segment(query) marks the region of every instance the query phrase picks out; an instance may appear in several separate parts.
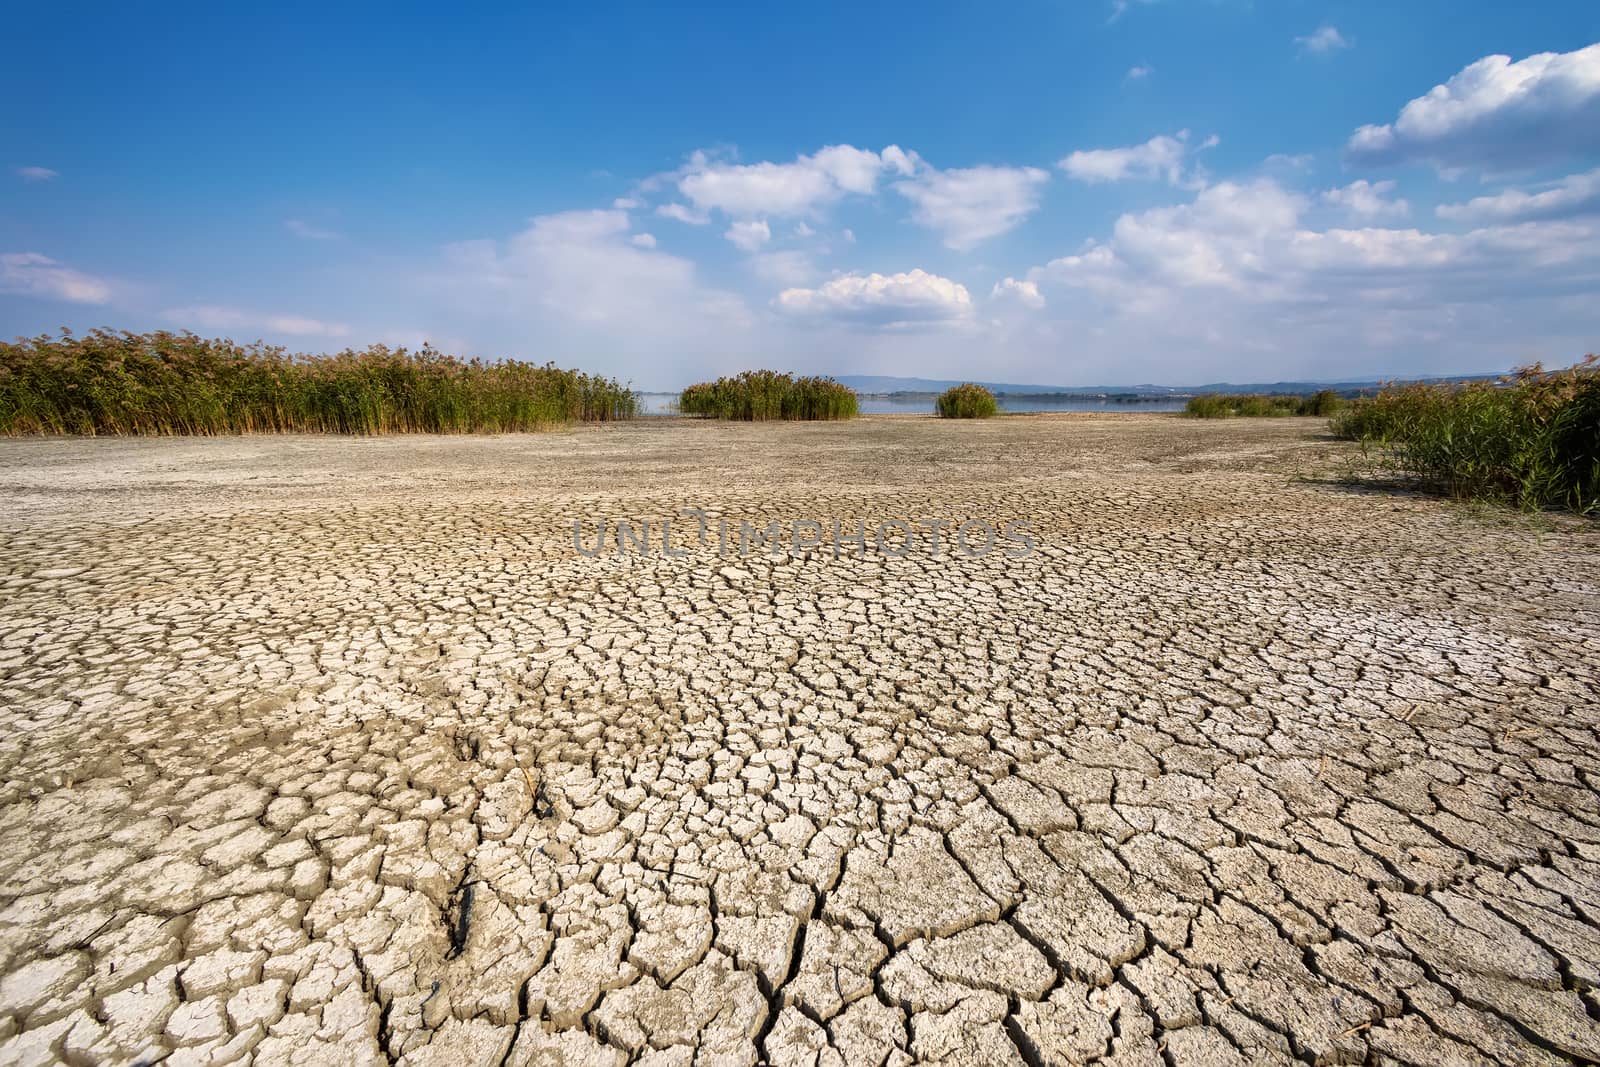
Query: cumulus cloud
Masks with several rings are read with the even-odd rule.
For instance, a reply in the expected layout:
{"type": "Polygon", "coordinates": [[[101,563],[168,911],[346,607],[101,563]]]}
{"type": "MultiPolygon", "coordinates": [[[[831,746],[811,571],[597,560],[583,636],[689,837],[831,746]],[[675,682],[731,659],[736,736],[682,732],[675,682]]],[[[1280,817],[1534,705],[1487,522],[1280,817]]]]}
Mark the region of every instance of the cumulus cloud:
{"type": "Polygon", "coordinates": [[[991,296],[995,298],[1014,300],[1026,307],[1036,309],[1044,307],[1046,302],[1036,282],[1007,277],[993,286],[991,296]]]}
{"type": "Polygon", "coordinates": [[[877,273],[841,275],[816,288],[790,288],[780,293],[775,302],[778,309],[795,316],[814,317],[881,325],[944,321],[963,318],[972,313],[972,299],[964,285],[917,268],[908,272],[886,275],[877,273]]]}
{"type": "Polygon", "coordinates": [[[1316,55],[1324,55],[1349,47],[1351,42],[1341,34],[1339,30],[1331,25],[1325,25],[1308,35],[1295,37],[1293,42],[1305,52],[1316,55]]]}
{"type": "Polygon", "coordinates": [[[756,275],[765,281],[782,286],[797,286],[808,282],[816,276],[817,270],[809,255],[803,251],[788,250],[784,251],[763,253],[752,256],[749,262],[756,275]]]}
{"type": "Polygon", "coordinates": [[[941,171],[925,164],[918,167],[915,177],[895,183],[895,189],[913,205],[912,218],[918,225],[941,232],[946,247],[964,251],[1015,228],[1038,207],[1041,189],[1048,180],[1048,172],[1034,167],[979,166],[941,171]]]}
{"type": "Polygon", "coordinates": [[[1314,223],[1319,200],[1261,179],[1213,184],[1185,204],[1124,214],[1107,235],[1025,274],[1050,301],[1051,313],[1012,321],[1040,346],[1071,352],[1076,365],[1101,368],[1094,380],[1186,383],[1489,370],[1541,359],[1553,364],[1573,361],[1594,346],[1592,294],[1600,280],[1600,217],[1489,225],[1454,234],[1375,224],[1322,228],[1314,223]]]}
{"type": "Polygon", "coordinates": [[[104,304],[110,300],[113,286],[106,280],[75,270],[39,253],[23,252],[0,254],[0,292],[75,303],[104,304]]]}
{"type": "Polygon", "coordinates": [[[749,307],[739,296],[705,284],[692,261],[637,241],[627,212],[613,209],[556,213],[535,217],[527,227],[503,240],[469,240],[445,246],[440,264],[429,274],[413,279],[418,306],[432,309],[439,328],[467,336],[508,338],[515,350],[545,358],[581,360],[586,368],[625,375],[645,371],[658,384],[670,386],[678,381],[675,364],[719,359],[732,349],[748,350],[749,307]]]}
{"type": "Polygon", "coordinates": [[[1159,135],[1142,144],[1124,147],[1075,151],[1059,161],[1058,166],[1072,178],[1088,183],[1115,182],[1130,179],[1163,179],[1174,186],[1185,183],[1187,161],[1193,152],[1215,146],[1220,141],[1214,135],[1196,146],[1190,146],[1190,131],[1182,130],[1175,137],[1159,135]]]}
{"type": "Polygon", "coordinates": [[[710,220],[709,214],[697,211],[679,203],[666,203],[657,207],[656,211],[657,215],[692,225],[706,225],[710,220]]]}
{"type": "Polygon", "coordinates": [[[717,160],[700,151],[674,177],[677,190],[700,216],[715,210],[736,218],[808,215],[848,195],[869,195],[875,191],[879,178],[886,170],[909,174],[913,157],[892,145],[880,153],[847,145],[831,145],[787,163],[765,161],[746,165],[717,160]]]}
{"type": "Polygon", "coordinates": [[[58,172],[52,169],[40,166],[22,166],[15,169],[15,173],[25,182],[39,182],[51,180],[59,176],[58,172]]]}
{"type": "Polygon", "coordinates": [[[1388,218],[1402,218],[1410,214],[1409,202],[1402,198],[1390,198],[1397,184],[1391,180],[1373,183],[1366,180],[1358,180],[1346,186],[1325,191],[1321,196],[1324,201],[1343,209],[1349,216],[1362,221],[1370,221],[1388,218]]]}
{"type": "Polygon", "coordinates": [[[1268,156],[1264,161],[1263,166],[1270,169],[1297,171],[1308,171],[1314,162],[1314,157],[1309,153],[1295,154],[1287,154],[1275,153],[1268,156]]]}
{"type": "Polygon", "coordinates": [[[168,309],[162,313],[163,317],[185,329],[262,331],[268,334],[295,336],[344,337],[352,331],[346,324],[323,321],[299,315],[262,313],[232,307],[209,305],[198,305],[168,309]]]}
{"type": "Polygon", "coordinates": [[[1589,285],[1600,265],[1600,226],[1568,223],[1534,223],[1487,227],[1458,235],[1376,227],[1312,229],[1303,220],[1311,201],[1266,178],[1248,184],[1220,183],[1203,191],[1189,204],[1123,215],[1108,240],[1030,272],[1029,280],[1074,288],[1092,294],[1125,314],[1190,314],[1211,322],[1244,308],[1321,308],[1351,324],[1379,311],[1408,310],[1436,326],[1457,308],[1513,298],[1519,289],[1529,298],[1589,285]]]}
{"type": "Polygon", "coordinates": [[[632,242],[627,213],[615,210],[565,212],[536,217],[529,227],[506,241],[468,241],[446,246],[446,262],[461,278],[494,301],[512,297],[537,304],[564,317],[590,321],[608,320],[626,311],[636,321],[649,321],[641,313],[695,294],[698,288],[692,262],[632,242]]]}
{"type": "Polygon", "coordinates": [[[734,222],[724,234],[726,239],[745,252],[755,252],[772,239],[768,223],[764,220],[739,220],[734,222]]]}
{"type": "Polygon", "coordinates": [[[1569,53],[1540,53],[1515,62],[1505,55],[1491,55],[1473,62],[1446,82],[1404,105],[1394,123],[1359,127],[1347,143],[1347,157],[1356,164],[1383,165],[1427,162],[1444,171],[1465,168],[1501,171],[1530,168],[1600,151],[1600,43],[1569,53]]]}
{"type": "Polygon", "coordinates": [[[284,226],[296,236],[303,239],[320,241],[335,240],[343,236],[338,232],[318,227],[298,219],[287,219],[284,226]]]}
{"type": "Polygon", "coordinates": [[[1496,195],[1479,197],[1464,203],[1439,205],[1436,209],[1437,216],[1445,219],[1470,223],[1519,221],[1562,218],[1600,213],[1600,169],[1569,176],[1535,193],[1519,189],[1507,189],[1496,195]]]}

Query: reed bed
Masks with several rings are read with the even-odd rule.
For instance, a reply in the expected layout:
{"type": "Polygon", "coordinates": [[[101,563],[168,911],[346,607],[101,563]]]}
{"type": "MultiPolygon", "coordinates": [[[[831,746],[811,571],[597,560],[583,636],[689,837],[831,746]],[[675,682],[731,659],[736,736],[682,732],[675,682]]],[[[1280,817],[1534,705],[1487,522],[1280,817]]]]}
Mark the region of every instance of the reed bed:
{"type": "Polygon", "coordinates": [[[797,377],[787,373],[759,369],[692,385],[682,391],[678,405],[683,414],[744,421],[798,420],[839,420],[853,418],[859,413],[859,401],[854,391],[828,377],[797,377]]]}
{"type": "Polygon", "coordinates": [[[1331,423],[1335,434],[1370,445],[1379,469],[1389,475],[1456,498],[1506,504],[1526,509],[1557,507],[1583,514],[1600,514],[1600,361],[1592,355],[1573,367],[1550,372],[1535,364],[1498,381],[1461,384],[1413,384],[1386,388],[1375,396],[1359,400],[1331,423]]]}
{"type": "Polygon", "coordinates": [[[1306,396],[1285,394],[1207,394],[1190,398],[1185,407],[1185,415],[1198,418],[1332,416],[1345,402],[1335,390],[1327,389],[1306,396]]]}
{"type": "Polygon", "coordinates": [[[998,414],[998,403],[993,393],[985,387],[972,383],[966,383],[949,388],[935,399],[935,413],[942,418],[987,418],[998,414]]]}
{"type": "Polygon", "coordinates": [[[625,419],[637,414],[637,397],[615,379],[517,361],[466,360],[433,351],[378,346],[326,355],[293,354],[280,347],[201,338],[191,333],[95,331],[79,338],[64,332],[0,345],[0,434],[218,435],[293,432],[356,434],[518,432],[540,430],[571,422],[625,419]]]}

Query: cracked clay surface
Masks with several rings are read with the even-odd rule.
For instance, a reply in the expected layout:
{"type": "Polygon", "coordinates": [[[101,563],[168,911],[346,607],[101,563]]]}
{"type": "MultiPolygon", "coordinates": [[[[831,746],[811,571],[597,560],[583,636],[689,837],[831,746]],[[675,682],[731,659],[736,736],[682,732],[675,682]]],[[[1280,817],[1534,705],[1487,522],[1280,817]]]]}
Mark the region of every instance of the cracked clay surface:
{"type": "Polygon", "coordinates": [[[838,425],[731,426],[664,420],[519,438],[0,440],[0,1063],[813,1064],[1557,1063],[1600,1058],[1600,745],[1600,533],[1592,523],[1471,515],[1436,500],[1353,491],[1313,477],[1345,454],[1317,422],[1062,416],[957,424],[875,417],[838,425]],[[574,552],[572,520],[661,519],[689,506],[735,520],[1027,520],[1040,541],[1030,558],[811,553],[735,559],[699,545],[684,558],[574,552]]]}

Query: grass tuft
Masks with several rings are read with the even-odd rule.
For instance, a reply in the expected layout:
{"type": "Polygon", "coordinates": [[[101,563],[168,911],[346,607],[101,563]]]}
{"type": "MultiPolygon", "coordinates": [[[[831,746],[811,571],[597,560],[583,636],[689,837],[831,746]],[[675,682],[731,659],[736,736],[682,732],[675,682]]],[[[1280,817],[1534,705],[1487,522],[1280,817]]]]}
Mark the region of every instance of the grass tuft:
{"type": "Polygon", "coordinates": [[[292,354],[279,347],[200,338],[192,333],[94,331],[80,338],[63,329],[60,337],[42,336],[0,345],[0,434],[205,435],[292,432],[364,434],[514,432],[544,429],[569,422],[626,419],[637,414],[637,397],[618,381],[543,364],[458,359],[425,347],[417,351],[381,346],[324,356],[292,354]]]}
{"type": "Polygon", "coordinates": [[[950,388],[936,398],[935,406],[937,415],[942,418],[987,418],[998,414],[998,403],[993,393],[985,387],[970,382],[950,388]]]}
{"type": "Polygon", "coordinates": [[[1377,446],[1376,463],[1385,473],[1454,498],[1510,505],[1526,509],[1556,506],[1584,514],[1600,513],[1600,362],[1593,354],[1576,366],[1550,373],[1535,365],[1495,382],[1474,382],[1461,385],[1420,383],[1386,388],[1373,397],[1360,399],[1331,423],[1338,436],[1377,446]]]}
{"type": "Polygon", "coordinates": [[[689,386],[681,393],[678,406],[681,413],[724,419],[752,421],[790,420],[841,420],[855,417],[859,410],[858,398],[853,390],[827,377],[796,377],[788,373],[759,370],[689,386]]]}

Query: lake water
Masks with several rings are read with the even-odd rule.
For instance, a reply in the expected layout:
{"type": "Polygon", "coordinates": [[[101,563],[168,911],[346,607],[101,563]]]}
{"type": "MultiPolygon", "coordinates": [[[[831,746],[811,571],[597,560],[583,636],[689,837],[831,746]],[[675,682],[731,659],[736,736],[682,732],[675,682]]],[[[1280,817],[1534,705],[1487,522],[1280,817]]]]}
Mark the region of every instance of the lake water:
{"type": "MultiPolygon", "coordinates": [[[[1016,413],[1041,412],[1171,412],[1184,410],[1186,399],[1163,399],[1133,402],[1117,401],[1090,397],[1068,396],[1061,397],[999,397],[999,406],[1002,411],[1016,413]]],[[[860,409],[863,414],[931,414],[934,409],[932,398],[904,398],[868,397],[861,400],[860,409]]],[[[676,407],[677,393],[640,393],[641,415],[677,415],[676,407]]]]}

